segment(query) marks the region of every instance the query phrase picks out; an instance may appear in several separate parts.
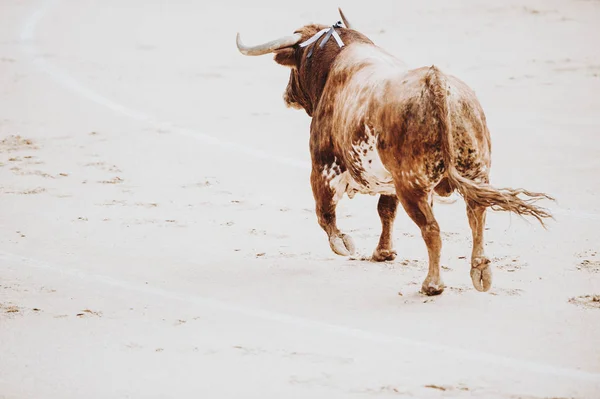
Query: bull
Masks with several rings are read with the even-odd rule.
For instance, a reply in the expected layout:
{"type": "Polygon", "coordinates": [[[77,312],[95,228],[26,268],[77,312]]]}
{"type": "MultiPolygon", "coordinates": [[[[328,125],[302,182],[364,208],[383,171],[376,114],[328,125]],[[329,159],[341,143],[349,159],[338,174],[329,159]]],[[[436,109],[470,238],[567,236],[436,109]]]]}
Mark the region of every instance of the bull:
{"type": "Polygon", "coordinates": [[[383,229],[372,257],[373,261],[392,261],[397,255],[392,240],[392,230],[399,202],[420,230],[428,251],[428,273],[422,285],[422,292],[427,295],[440,295],[445,287],[440,274],[440,256],[442,244],[439,226],[432,209],[432,195],[447,197],[456,191],[465,199],[468,221],[473,234],[470,277],[477,291],[488,291],[493,283],[490,262],[484,251],[484,231],[487,209],[506,211],[535,218],[544,226],[544,219],[553,217],[547,210],[534,204],[538,199],[553,199],[546,194],[519,189],[500,189],[490,186],[491,142],[484,112],[473,90],[459,79],[443,72],[435,66],[408,69],[401,61],[373,43],[368,37],[352,28],[340,9],[342,23],[331,27],[315,24],[306,25],[290,35],[257,46],[246,46],[237,34],[237,48],[243,55],[254,56],[274,53],[274,62],[290,68],[290,78],[283,97],[287,106],[304,110],[312,118],[310,128],[310,149],[312,169],[310,178],[318,222],[327,235],[331,249],[338,255],[349,256],[356,250],[351,236],[339,230],[336,220],[336,205],[345,192],[351,199],[356,193],[380,195],[377,207],[383,229]]]}

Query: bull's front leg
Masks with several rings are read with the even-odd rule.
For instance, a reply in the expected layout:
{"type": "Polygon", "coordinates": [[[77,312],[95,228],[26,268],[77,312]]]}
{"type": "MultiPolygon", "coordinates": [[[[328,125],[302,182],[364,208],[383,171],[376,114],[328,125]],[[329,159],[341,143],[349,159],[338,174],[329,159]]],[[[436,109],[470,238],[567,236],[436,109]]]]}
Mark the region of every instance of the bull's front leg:
{"type": "Polygon", "coordinates": [[[311,185],[316,204],[316,212],[319,224],[328,235],[330,247],[337,255],[346,256],[352,255],[355,251],[355,246],[350,236],[341,232],[337,227],[336,216],[336,209],[337,203],[345,191],[346,186],[344,173],[340,173],[340,170],[327,173],[327,166],[314,166],[311,175],[311,185]]]}

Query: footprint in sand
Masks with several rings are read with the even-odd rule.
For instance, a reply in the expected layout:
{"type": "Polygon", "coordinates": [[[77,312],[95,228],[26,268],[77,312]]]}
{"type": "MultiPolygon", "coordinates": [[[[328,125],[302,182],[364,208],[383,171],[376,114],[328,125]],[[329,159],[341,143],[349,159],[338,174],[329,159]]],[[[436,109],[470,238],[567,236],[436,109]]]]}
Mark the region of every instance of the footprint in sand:
{"type": "Polygon", "coordinates": [[[116,176],[111,179],[98,181],[98,183],[105,184],[120,184],[124,182],[124,179],[121,178],[117,176],[116,176]]]}
{"type": "Polygon", "coordinates": [[[521,296],[524,291],[524,290],[516,288],[494,288],[490,293],[490,295],[499,296],[521,296]]]}
{"type": "Polygon", "coordinates": [[[14,314],[21,313],[23,309],[9,302],[10,303],[0,303],[0,314],[4,313],[10,315],[14,314]]]}
{"type": "Polygon", "coordinates": [[[76,317],[81,318],[90,316],[101,317],[102,317],[102,312],[90,310],[91,309],[85,309],[80,312],[76,314],[76,317]]]}
{"type": "Polygon", "coordinates": [[[8,153],[17,151],[30,150],[35,150],[39,148],[32,140],[23,138],[19,135],[11,135],[6,138],[1,140],[0,141],[0,153],[8,153]]]}
{"type": "Polygon", "coordinates": [[[21,316],[31,312],[38,313],[42,312],[42,309],[36,307],[28,309],[23,308],[13,304],[14,303],[0,303],[0,318],[3,314],[9,317],[13,317],[18,315],[21,316]]]}
{"type": "Polygon", "coordinates": [[[92,167],[98,169],[99,169],[113,173],[122,173],[122,170],[115,165],[107,164],[109,163],[98,161],[100,162],[94,162],[88,163],[83,166],[88,167],[92,167]]]}
{"type": "Polygon", "coordinates": [[[204,177],[200,182],[191,184],[183,185],[180,187],[185,189],[192,188],[206,188],[214,186],[219,184],[219,182],[216,178],[212,177],[204,177]]]}
{"type": "Polygon", "coordinates": [[[576,267],[578,270],[593,273],[600,273],[600,257],[596,251],[587,250],[577,255],[579,262],[576,267]]]}
{"type": "Polygon", "coordinates": [[[573,297],[568,300],[568,302],[577,306],[590,309],[600,309],[600,295],[581,295],[583,296],[573,297]]]}
{"type": "Polygon", "coordinates": [[[108,201],[101,203],[95,204],[98,206],[110,207],[113,206],[132,206],[148,208],[154,208],[158,207],[158,203],[151,202],[147,203],[141,202],[137,202],[133,204],[130,203],[125,200],[111,200],[113,201],[108,201]]]}
{"type": "Polygon", "coordinates": [[[509,272],[515,272],[527,266],[527,263],[520,261],[519,256],[504,256],[500,257],[494,257],[491,261],[492,265],[499,270],[503,270],[509,272]]]}
{"type": "Polygon", "coordinates": [[[46,189],[41,187],[37,187],[37,188],[28,189],[20,191],[14,191],[12,190],[2,191],[6,194],[27,195],[31,195],[43,193],[47,191],[46,189]]]}
{"type": "Polygon", "coordinates": [[[187,227],[188,225],[184,223],[181,223],[174,219],[162,219],[146,218],[144,219],[136,218],[134,219],[126,220],[121,223],[128,227],[138,225],[143,225],[150,224],[159,227],[187,227]]]}
{"type": "Polygon", "coordinates": [[[28,175],[33,176],[39,176],[45,178],[51,179],[55,179],[56,177],[52,175],[42,171],[38,170],[25,170],[19,167],[13,167],[10,169],[14,174],[22,176],[28,175]]]}

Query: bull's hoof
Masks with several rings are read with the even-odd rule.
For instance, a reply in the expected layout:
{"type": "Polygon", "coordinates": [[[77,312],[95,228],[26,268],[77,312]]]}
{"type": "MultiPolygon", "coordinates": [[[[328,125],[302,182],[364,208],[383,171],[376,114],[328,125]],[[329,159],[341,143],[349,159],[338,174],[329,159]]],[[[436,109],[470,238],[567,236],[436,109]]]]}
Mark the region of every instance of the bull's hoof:
{"type": "Polygon", "coordinates": [[[352,239],[349,235],[339,233],[339,235],[331,236],[329,239],[330,246],[333,252],[341,256],[349,256],[355,254],[355,247],[354,243],[352,239]]]}
{"type": "Polygon", "coordinates": [[[470,273],[473,285],[475,289],[481,292],[487,292],[491,288],[492,282],[492,271],[490,265],[490,260],[484,256],[479,257],[474,257],[472,260],[472,267],[470,273]]]}
{"type": "Polygon", "coordinates": [[[387,261],[391,261],[395,259],[397,255],[396,251],[392,249],[381,249],[377,248],[374,252],[371,259],[373,261],[380,262],[387,261]]]}
{"type": "Polygon", "coordinates": [[[425,280],[422,285],[421,292],[428,296],[433,296],[442,294],[445,288],[444,284],[439,277],[437,281],[428,277],[425,280]]]}

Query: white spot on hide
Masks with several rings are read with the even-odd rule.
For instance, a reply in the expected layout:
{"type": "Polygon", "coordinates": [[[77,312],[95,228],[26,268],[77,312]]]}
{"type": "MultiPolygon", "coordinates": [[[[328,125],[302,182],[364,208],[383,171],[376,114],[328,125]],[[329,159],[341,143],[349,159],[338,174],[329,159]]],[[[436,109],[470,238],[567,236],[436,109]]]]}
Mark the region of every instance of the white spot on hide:
{"type": "Polygon", "coordinates": [[[395,188],[391,174],[383,164],[379,155],[377,147],[377,134],[365,125],[365,130],[366,140],[352,146],[351,157],[354,163],[354,169],[360,171],[362,180],[366,182],[365,186],[353,180],[349,181],[349,188],[364,194],[380,194],[395,195],[395,188]]]}
{"type": "Polygon", "coordinates": [[[336,203],[341,199],[348,186],[348,180],[349,176],[348,172],[340,173],[341,169],[337,162],[337,159],[334,159],[334,162],[330,165],[326,165],[323,169],[322,175],[327,183],[334,193],[333,199],[336,203]]]}

